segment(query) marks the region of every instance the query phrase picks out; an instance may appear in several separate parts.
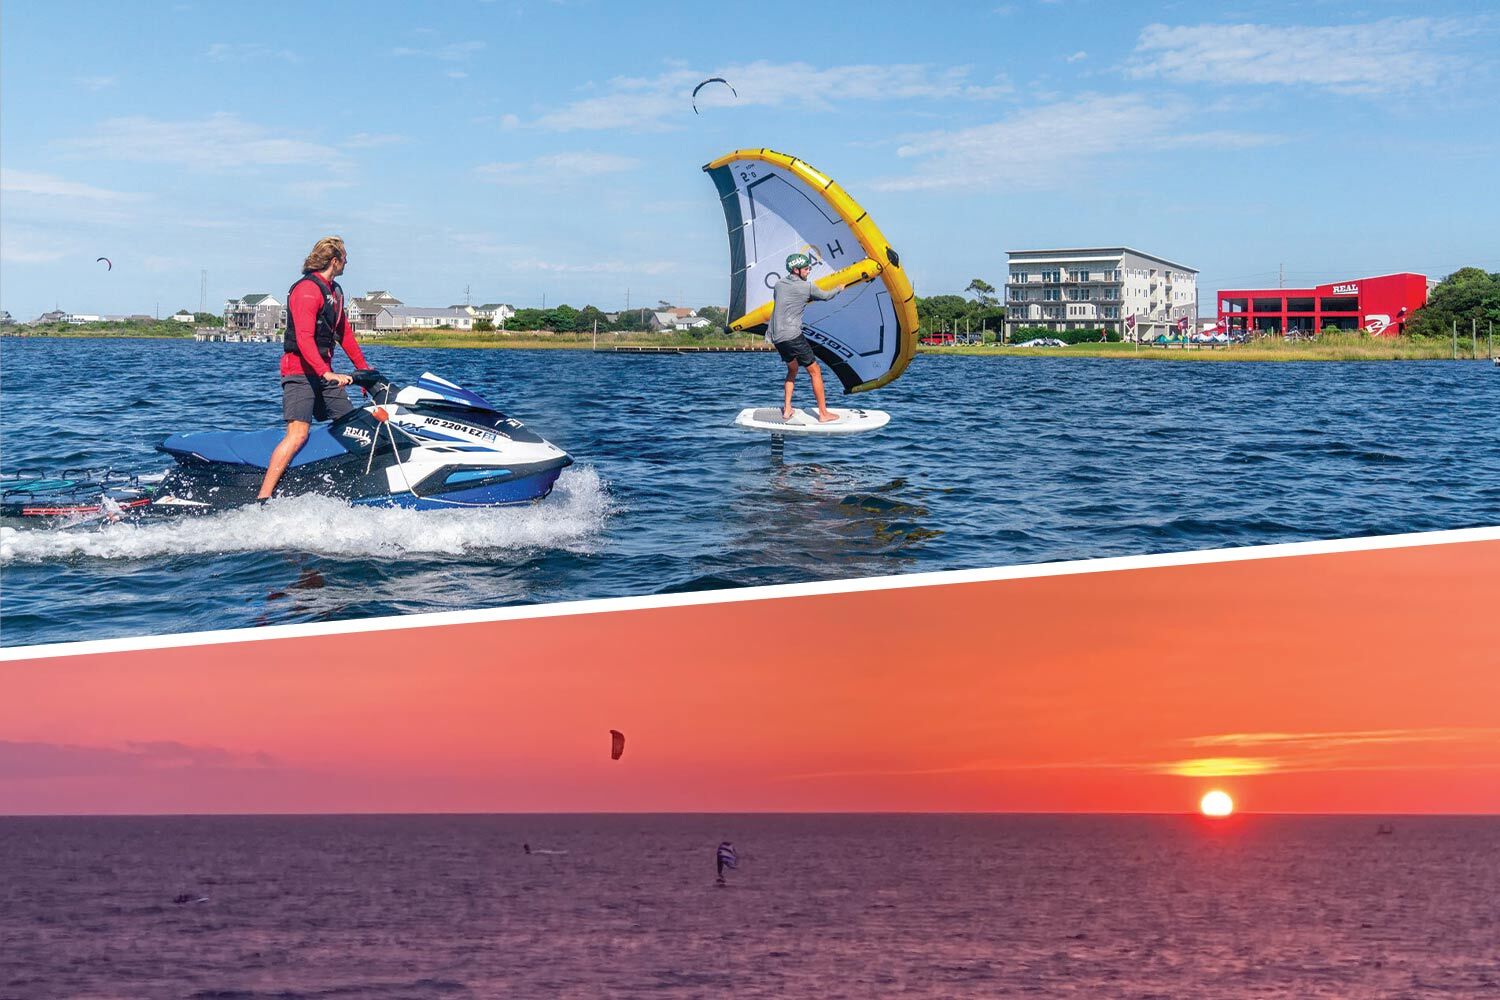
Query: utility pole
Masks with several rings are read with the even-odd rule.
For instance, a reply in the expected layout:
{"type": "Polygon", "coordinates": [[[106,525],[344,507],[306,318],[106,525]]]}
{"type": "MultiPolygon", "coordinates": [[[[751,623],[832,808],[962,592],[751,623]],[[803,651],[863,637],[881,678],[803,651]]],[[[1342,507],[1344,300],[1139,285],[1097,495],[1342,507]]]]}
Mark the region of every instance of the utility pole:
{"type": "Polygon", "coordinates": [[[1279,265],[1279,270],[1278,289],[1284,289],[1284,262],[1279,265]]]}
{"type": "Polygon", "coordinates": [[[1452,337],[1453,359],[1456,360],[1458,356],[1456,326],[1456,319],[1451,321],[1452,337]]]}
{"type": "Polygon", "coordinates": [[[542,310],[545,311],[547,307],[546,306],[546,294],[544,291],[542,298],[542,310]]]}
{"type": "Polygon", "coordinates": [[[1478,360],[1477,333],[1477,317],[1471,317],[1471,338],[1474,360],[1478,360]]]}
{"type": "Polygon", "coordinates": [[[206,269],[200,270],[200,312],[207,312],[206,306],[207,298],[207,279],[208,273],[206,269]]]}
{"type": "Polygon", "coordinates": [[[630,290],[628,287],[626,291],[625,304],[625,310],[626,312],[630,311],[630,290]]]}
{"type": "Polygon", "coordinates": [[[465,289],[465,306],[471,305],[470,285],[466,284],[465,289]]]}

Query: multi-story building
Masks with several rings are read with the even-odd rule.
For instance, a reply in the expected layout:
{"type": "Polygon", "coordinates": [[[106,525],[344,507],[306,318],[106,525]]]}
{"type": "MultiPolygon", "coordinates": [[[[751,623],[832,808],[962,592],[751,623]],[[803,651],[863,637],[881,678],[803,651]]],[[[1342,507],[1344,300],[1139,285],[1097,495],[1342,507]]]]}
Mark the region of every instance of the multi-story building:
{"type": "Polygon", "coordinates": [[[1332,329],[1352,330],[1363,329],[1372,335],[1397,336],[1404,332],[1405,322],[1426,303],[1432,282],[1423,275],[1407,272],[1372,277],[1349,279],[1308,288],[1245,289],[1221,290],[1218,295],[1218,324],[1223,331],[1251,334],[1313,334],[1332,329]]]}
{"type": "Polygon", "coordinates": [[[354,297],[349,303],[348,314],[352,328],[358,333],[373,331],[380,311],[386,307],[398,307],[405,304],[385,290],[373,290],[360,297],[354,297]]]}
{"type": "Polygon", "coordinates": [[[1126,247],[1008,251],[1009,271],[1005,301],[1007,338],[1020,327],[1045,328],[1052,331],[1095,329],[1120,333],[1128,339],[1151,339],[1159,335],[1178,332],[1180,322],[1193,323],[1197,308],[1197,270],[1169,260],[1126,247]]]}
{"type": "Polygon", "coordinates": [[[375,318],[373,331],[377,333],[413,329],[430,329],[443,328],[468,331],[472,329],[474,318],[465,307],[432,308],[428,307],[383,306],[375,318]]]}
{"type": "Polygon", "coordinates": [[[503,329],[506,323],[515,316],[516,310],[512,305],[501,303],[486,303],[475,308],[474,315],[476,319],[488,319],[496,329],[503,329]]]}
{"type": "Polygon", "coordinates": [[[286,329],[287,322],[285,305],[268,293],[253,293],[237,299],[226,301],[223,314],[225,333],[242,333],[269,336],[286,329]]]}

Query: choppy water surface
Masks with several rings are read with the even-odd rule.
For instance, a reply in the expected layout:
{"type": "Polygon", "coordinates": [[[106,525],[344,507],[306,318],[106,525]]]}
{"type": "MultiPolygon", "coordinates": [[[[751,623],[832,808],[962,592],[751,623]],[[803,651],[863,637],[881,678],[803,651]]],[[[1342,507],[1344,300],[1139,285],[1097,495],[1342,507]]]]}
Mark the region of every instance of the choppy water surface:
{"type": "MultiPolygon", "coordinates": [[[[568,351],[402,350],[376,344],[365,352],[385,373],[406,382],[428,369],[481,392],[574,455],[578,463],[543,504],[521,509],[427,513],[357,510],[326,499],[302,498],[200,520],[66,532],[1,530],[3,645],[310,621],[1477,526],[1500,523],[1500,448],[1494,443],[1500,376],[1485,364],[1228,364],[920,356],[900,381],[858,401],[891,411],[892,424],[873,435],[820,441],[789,439],[779,461],[765,438],[729,426],[737,409],[777,398],[781,369],[768,355],[610,356],[568,351]]],[[[153,446],[171,431],[271,426],[279,422],[278,346],[108,340],[4,340],[0,432],[4,470],[90,466],[159,472],[167,465],[153,446]]]]}
{"type": "Polygon", "coordinates": [[[1058,996],[1159,998],[1492,996],[1500,993],[1499,822],[1494,818],[1239,817],[1221,825],[1193,818],[1081,816],[623,816],[0,818],[0,995],[31,998],[140,998],[695,997],[1058,996]],[[720,839],[734,840],[742,862],[725,890],[713,886],[713,850],[720,839]],[[525,843],[561,853],[524,855],[525,843]]]}

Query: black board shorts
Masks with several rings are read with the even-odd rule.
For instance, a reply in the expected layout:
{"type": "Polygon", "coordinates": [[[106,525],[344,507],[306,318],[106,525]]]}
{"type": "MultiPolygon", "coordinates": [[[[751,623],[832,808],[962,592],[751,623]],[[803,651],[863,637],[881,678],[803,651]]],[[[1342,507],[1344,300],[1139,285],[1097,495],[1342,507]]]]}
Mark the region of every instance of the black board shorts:
{"type": "Polygon", "coordinates": [[[800,334],[796,337],[786,341],[774,342],[774,346],[783,361],[790,363],[794,361],[803,366],[807,367],[817,363],[816,357],[810,344],[804,336],[800,334]]]}
{"type": "Polygon", "coordinates": [[[285,420],[312,423],[336,419],[354,410],[343,386],[325,381],[320,377],[315,380],[305,375],[284,376],[281,381],[283,396],[283,415],[285,420]]]}

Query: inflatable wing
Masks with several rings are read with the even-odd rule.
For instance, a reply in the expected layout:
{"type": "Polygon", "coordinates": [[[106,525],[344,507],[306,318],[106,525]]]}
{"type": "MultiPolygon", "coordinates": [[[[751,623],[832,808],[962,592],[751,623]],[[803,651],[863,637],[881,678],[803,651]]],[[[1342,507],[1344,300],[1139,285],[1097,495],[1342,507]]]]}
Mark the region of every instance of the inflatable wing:
{"type": "Polygon", "coordinates": [[[836,374],[847,393],[866,391],[888,384],[900,375],[915,354],[918,326],[913,290],[897,255],[866,212],[831,179],[796,158],[763,148],[733,152],[704,166],[715,183],[725,215],[730,245],[730,328],[737,330],[763,330],[770,319],[773,286],[782,276],[786,255],[801,251],[815,258],[811,279],[823,288],[843,287],[847,290],[832,300],[810,302],[804,315],[804,332],[819,360],[836,374]]]}
{"type": "Polygon", "coordinates": [[[610,730],[611,742],[611,760],[619,760],[623,753],[625,742],[625,737],[620,731],[614,730],[610,730]]]}

